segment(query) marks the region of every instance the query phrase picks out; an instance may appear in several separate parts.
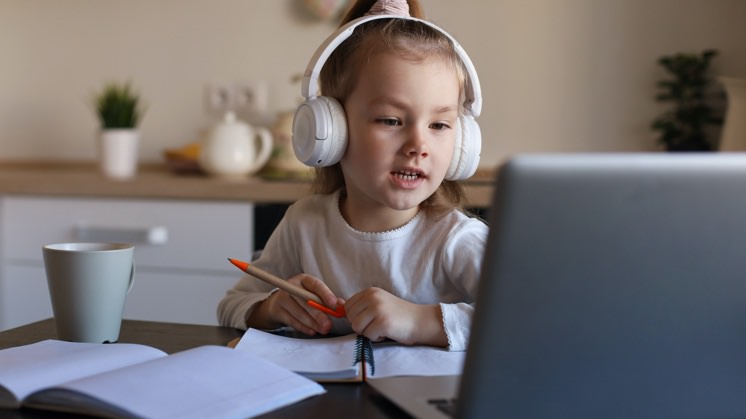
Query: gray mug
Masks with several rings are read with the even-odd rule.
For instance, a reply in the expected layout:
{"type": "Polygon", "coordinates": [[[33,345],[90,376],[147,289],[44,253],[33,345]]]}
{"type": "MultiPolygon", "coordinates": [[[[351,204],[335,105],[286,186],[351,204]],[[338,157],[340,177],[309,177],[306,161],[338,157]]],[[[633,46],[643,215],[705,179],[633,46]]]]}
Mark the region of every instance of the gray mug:
{"type": "Polygon", "coordinates": [[[130,244],[88,243],[60,243],[43,246],[43,257],[58,339],[70,341],[101,343],[112,343],[118,341],[126,297],[133,285],[135,273],[134,254],[134,246],[130,244]]]}

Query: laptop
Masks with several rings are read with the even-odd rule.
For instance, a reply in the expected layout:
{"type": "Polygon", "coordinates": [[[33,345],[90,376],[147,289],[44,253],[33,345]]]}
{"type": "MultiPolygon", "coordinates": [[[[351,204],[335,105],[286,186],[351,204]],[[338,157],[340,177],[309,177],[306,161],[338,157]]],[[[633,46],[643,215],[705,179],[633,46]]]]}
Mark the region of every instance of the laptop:
{"type": "Polygon", "coordinates": [[[746,417],[746,153],[569,154],[516,156],[500,168],[489,219],[491,227],[484,258],[469,347],[461,378],[402,377],[369,382],[376,390],[416,417],[437,417],[441,414],[426,400],[456,397],[455,418],[509,417],[576,418],[746,417]],[[438,394],[412,394],[440,380],[446,381],[438,394]],[[388,386],[399,381],[398,394],[392,394],[388,386]]]}

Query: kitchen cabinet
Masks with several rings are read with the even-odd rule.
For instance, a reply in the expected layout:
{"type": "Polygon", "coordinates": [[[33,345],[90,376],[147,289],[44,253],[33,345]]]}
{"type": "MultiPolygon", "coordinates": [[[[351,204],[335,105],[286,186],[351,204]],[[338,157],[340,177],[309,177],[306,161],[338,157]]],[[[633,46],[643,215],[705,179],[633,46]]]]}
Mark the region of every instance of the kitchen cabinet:
{"type": "MultiPolygon", "coordinates": [[[[242,275],[226,261],[226,257],[249,258],[254,250],[262,247],[289,204],[311,192],[310,182],[301,180],[268,180],[255,177],[235,178],[177,175],[161,165],[141,165],[135,178],[125,181],[115,181],[101,176],[95,163],[57,162],[0,162],[0,330],[52,316],[41,253],[43,244],[67,241],[134,241],[137,267],[136,282],[127,300],[125,318],[216,325],[216,308],[219,298],[242,275]]],[[[493,171],[487,171],[465,183],[465,192],[472,207],[488,207],[492,192],[493,171]]]]}
{"type": "Polygon", "coordinates": [[[253,239],[254,205],[250,202],[238,201],[163,199],[103,198],[64,196],[34,196],[8,194],[0,196],[0,330],[51,317],[52,311],[47,289],[41,249],[44,244],[72,241],[102,241],[135,243],[136,276],[134,286],[127,298],[124,317],[130,319],[216,325],[216,307],[226,290],[234,284],[241,275],[225,258],[232,257],[248,259],[254,249],[253,239]]]}

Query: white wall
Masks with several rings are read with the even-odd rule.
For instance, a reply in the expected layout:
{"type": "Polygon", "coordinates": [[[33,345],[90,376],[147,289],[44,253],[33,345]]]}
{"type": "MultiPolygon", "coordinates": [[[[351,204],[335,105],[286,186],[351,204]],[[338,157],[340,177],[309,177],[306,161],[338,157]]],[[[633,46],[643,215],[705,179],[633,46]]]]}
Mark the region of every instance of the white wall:
{"type": "MultiPolygon", "coordinates": [[[[46,159],[93,160],[97,125],[90,103],[92,95],[108,79],[132,79],[149,104],[142,126],[144,140],[141,161],[160,161],[162,148],[176,147],[198,139],[201,131],[214,120],[204,110],[202,92],[207,83],[229,84],[251,80],[266,80],[270,88],[269,114],[244,116],[251,121],[268,123],[276,112],[292,108],[300,87],[290,82],[291,76],[302,71],[315,48],[334,28],[332,24],[308,20],[298,14],[298,0],[0,0],[0,159],[46,159]]],[[[484,135],[483,164],[492,166],[511,153],[530,151],[603,151],[648,150],[656,147],[648,124],[662,109],[653,100],[656,80],[664,75],[655,62],[660,55],[715,47],[722,53],[716,60],[716,73],[746,77],[746,30],[742,30],[746,9],[746,0],[423,0],[428,17],[453,33],[476,63],[486,100],[480,123],[484,135]]]]}

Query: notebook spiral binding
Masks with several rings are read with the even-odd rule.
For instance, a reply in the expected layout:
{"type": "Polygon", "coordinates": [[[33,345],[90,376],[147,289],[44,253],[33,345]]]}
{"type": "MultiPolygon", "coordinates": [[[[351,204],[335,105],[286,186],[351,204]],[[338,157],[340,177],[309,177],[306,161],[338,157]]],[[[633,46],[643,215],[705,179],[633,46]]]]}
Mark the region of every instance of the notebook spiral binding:
{"type": "Polygon", "coordinates": [[[371,376],[375,374],[375,362],[372,343],[369,339],[361,335],[358,335],[356,340],[355,349],[355,358],[352,365],[362,362],[370,368],[370,374],[371,376]]]}

